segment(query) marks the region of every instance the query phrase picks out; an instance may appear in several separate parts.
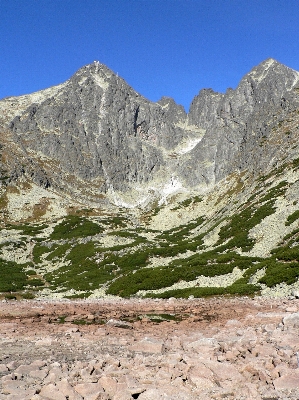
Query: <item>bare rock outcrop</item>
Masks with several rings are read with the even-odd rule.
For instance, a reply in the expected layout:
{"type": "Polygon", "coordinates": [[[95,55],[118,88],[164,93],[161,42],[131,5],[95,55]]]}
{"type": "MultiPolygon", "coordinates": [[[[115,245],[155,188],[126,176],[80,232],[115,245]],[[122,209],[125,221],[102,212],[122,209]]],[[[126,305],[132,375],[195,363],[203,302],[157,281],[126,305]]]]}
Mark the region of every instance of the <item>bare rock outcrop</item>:
{"type": "Polygon", "coordinates": [[[282,149],[288,151],[288,135],[275,136],[275,130],[282,119],[299,106],[298,89],[299,73],[269,58],[244,76],[235,90],[229,88],[225,94],[217,93],[210,89],[204,89],[193,100],[188,114],[170,98],[164,97],[157,103],[152,103],[139,94],[107,67],[97,62],[83,67],[62,85],[30,95],[0,101],[1,123],[2,169],[10,179],[15,181],[24,176],[45,188],[52,187],[59,191],[79,196],[97,202],[103,201],[103,196],[108,195],[109,199],[117,205],[126,204],[122,196],[132,196],[131,204],[145,204],[153,194],[159,197],[164,186],[176,179],[178,188],[192,189],[196,187],[206,189],[233,172],[247,169],[257,174],[280,161],[282,149]]]}

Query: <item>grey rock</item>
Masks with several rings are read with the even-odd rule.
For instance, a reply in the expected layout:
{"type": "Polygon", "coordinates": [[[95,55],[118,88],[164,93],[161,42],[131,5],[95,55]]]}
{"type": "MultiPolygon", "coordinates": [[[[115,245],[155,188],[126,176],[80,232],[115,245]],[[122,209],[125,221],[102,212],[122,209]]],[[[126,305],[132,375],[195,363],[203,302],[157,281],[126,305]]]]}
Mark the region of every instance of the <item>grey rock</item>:
{"type": "Polygon", "coordinates": [[[31,95],[0,100],[0,127],[1,131],[0,148],[0,176],[3,185],[7,180],[15,182],[24,177],[45,188],[51,187],[63,194],[69,194],[99,204],[106,200],[115,202],[120,195],[134,195],[134,204],[151,200],[153,196],[161,196],[160,186],[177,179],[185,189],[205,190],[230,174],[247,170],[254,174],[258,174],[276,166],[281,161],[281,154],[289,152],[288,134],[275,137],[275,129],[285,117],[299,106],[298,90],[299,73],[270,58],[252,69],[240,82],[236,90],[228,89],[225,94],[215,92],[211,89],[202,89],[193,100],[188,114],[170,98],[164,97],[156,103],[151,102],[136,92],[122,79],[105,66],[96,62],[81,68],[64,84],[31,95]],[[184,143],[195,143],[185,151],[180,151],[184,143]]]}

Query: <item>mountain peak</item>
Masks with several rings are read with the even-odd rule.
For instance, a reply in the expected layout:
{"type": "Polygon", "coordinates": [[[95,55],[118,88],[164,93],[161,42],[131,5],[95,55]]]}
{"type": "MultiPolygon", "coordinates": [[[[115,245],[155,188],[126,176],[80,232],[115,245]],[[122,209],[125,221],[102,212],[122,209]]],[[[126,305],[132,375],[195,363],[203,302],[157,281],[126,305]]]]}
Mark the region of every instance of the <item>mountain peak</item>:
{"type": "Polygon", "coordinates": [[[292,69],[272,58],[268,58],[253,68],[241,81],[245,81],[250,78],[258,85],[264,82],[271,82],[276,85],[277,82],[280,81],[282,86],[287,90],[292,89],[299,79],[299,72],[292,69]]]}

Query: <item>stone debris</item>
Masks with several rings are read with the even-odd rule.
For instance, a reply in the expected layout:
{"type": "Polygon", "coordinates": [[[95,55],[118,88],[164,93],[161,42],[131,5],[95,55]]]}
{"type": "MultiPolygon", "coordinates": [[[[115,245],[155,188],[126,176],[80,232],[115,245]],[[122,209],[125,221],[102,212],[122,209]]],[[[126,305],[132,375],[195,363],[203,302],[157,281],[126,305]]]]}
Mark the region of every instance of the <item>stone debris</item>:
{"type": "Polygon", "coordinates": [[[132,329],[133,327],[131,323],[124,321],[113,319],[109,319],[106,324],[109,326],[120,328],[127,329],[132,329]]]}
{"type": "Polygon", "coordinates": [[[263,400],[267,399],[294,400],[299,398],[299,368],[297,354],[299,347],[298,324],[298,312],[299,300],[273,300],[241,298],[231,299],[152,301],[133,301],[105,303],[72,302],[68,303],[7,302],[1,311],[0,322],[0,400],[127,400],[131,399],[152,400],[158,399],[183,400],[229,399],[234,400],[263,400]],[[49,323],[49,318],[32,321],[33,307],[43,307],[43,314],[51,315],[52,321],[62,311],[68,315],[85,315],[92,324],[76,326],[73,322],[49,323]],[[154,306],[164,316],[172,308],[189,315],[184,320],[153,322],[148,319],[133,319],[133,315],[149,315],[154,306]],[[100,325],[95,322],[100,309],[106,309],[106,320],[122,322],[121,315],[131,319],[130,329],[120,329],[117,323],[100,325]],[[52,338],[36,346],[43,339],[52,338]]]}

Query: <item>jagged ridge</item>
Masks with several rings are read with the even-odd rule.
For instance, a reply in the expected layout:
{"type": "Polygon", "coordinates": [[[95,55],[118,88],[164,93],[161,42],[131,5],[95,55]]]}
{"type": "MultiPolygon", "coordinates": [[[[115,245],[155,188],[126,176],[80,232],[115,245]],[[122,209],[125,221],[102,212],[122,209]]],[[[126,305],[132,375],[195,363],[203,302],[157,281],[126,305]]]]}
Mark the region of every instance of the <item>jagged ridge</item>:
{"type": "MultiPolygon", "coordinates": [[[[170,192],[180,188],[205,190],[232,172],[248,169],[255,173],[262,172],[280,160],[276,148],[267,148],[267,153],[260,147],[260,140],[269,137],[274,126],[290,112],[298,107],[298,73],[271,59],[262,63],[243,78],[235,91],[230,89],[224,94],[216,93],[211,90],[203,90],[193,99],[188,115],[172,99],[163,98],[157,103],[152,103],[137,93],[123,80],[106,67],[96,62],[82,68],[65,83],[55,89],[40,92],[39,96],[29,95],[26,104],[11,118],[10,112],[3,128],[8,141],[2,141],[4,150],[14,146],[18,160],[6,158],[6,164],[12,179],[18,179],[21,175],[31,176],[35,183],[74,195],[76,186],[76,194],[88,201],[101,202],[105,194],[115,204],[126,204],[120,199],[129,198],[130,205],[146,203],[150,192],[163,198],[170,184],[170,192]]],[[[15,99],[0,102],[1,108],[6,110],[15,99]]],[[[281,137],[281,146],[285,145],[286,138],[281,137]]]]}

